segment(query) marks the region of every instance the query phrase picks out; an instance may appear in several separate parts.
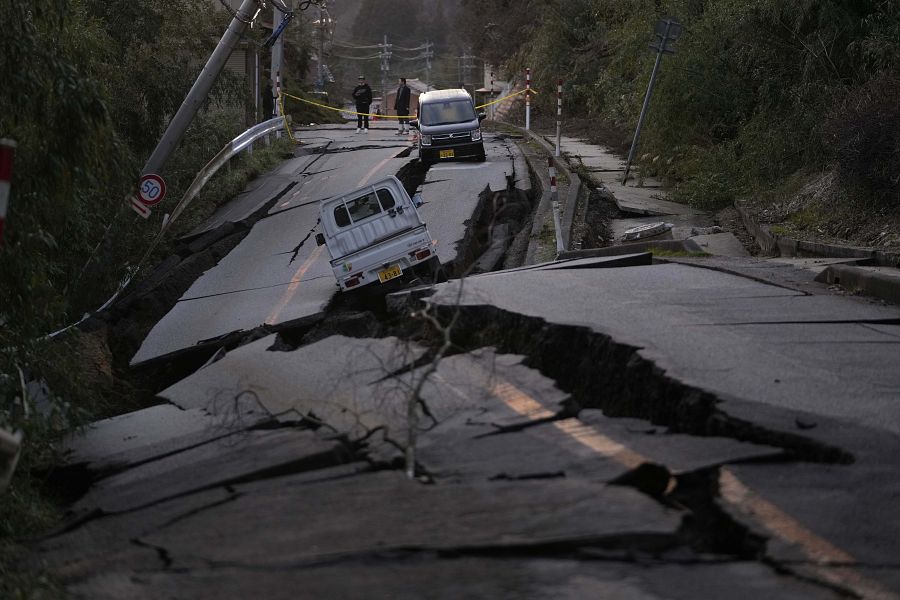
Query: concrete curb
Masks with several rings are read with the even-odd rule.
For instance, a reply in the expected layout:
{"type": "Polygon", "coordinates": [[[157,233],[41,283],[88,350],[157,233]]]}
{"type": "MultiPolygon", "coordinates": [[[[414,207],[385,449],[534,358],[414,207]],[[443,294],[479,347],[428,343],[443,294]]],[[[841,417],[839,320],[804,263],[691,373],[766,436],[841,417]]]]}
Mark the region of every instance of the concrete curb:
{"type": "Polygon", "coordinates": [[[863,267],[848,265],[830,265],[815,278],[817,282],[840,286],[851,293],[859,293],[900,305],[900,276],[892,276],[867,269],[863,267]]]}
{"type": "MultiPolygon", "coordinates": [[[[568,178],[569,184],[565,202],[565,207],[561,216],[561,224],[563,243],[566,249],[571,249],[571,237],[575,216],[583,187],[583,182],[577,174],[569,169],[567,160],[563,157],[554,157],[558,170],[568,178]]],[[[543,188],[541,200],[535,212],[534,225],[532,232],[533,237],[538,235],[543,226],[543,220],[551,209],[549,188],[550,186],[549,177],[544,169],[538,168],[525,155],[525,159],[532,171],[537,174],[543,188]]],[[[515,129],[525,137],[538,143],[550,156],[554,156],[555,148],[540,136],[529,130],[504,122],[505,126],[515,129]]],[[[529,245],[526,261],[534,255],[534,249],[529,245]]]]}
{"type": "Polygon", "coordinates": [[[850,292],[873,297],[900,305],[900,277],[873,272],[862,267],[864,264],[892,268],[900,268],[900,252],[889,252],[868,248],[845,246],[812,241],[800,240],[786,236],[773,235],[760,225],[739,202],[735,201],[734,206],[741,218],[745,227],[754,237],[764,256],[846,258],[857,259],[860,266],[846,265],[829,265],[814,280],[818,282],[835,285],[839,285],[850,292]]]}
{"type": "Polygon", "coordinates": [[[576,212],[582,189],[582,183],[580,177],[572,171],[569,179],[570,183],[567,196],[565,208],[561,217],[561,224],[563,231],[563,236],[564,246],[567,250],[572,248],[571,236],[576,212]]]}
{"type": "Polygon", "coordinates": [[[532,226],[528,246],[526,251],[524,264],[534,264],[534,258],[537,251],[537,246],[536,241],[539,237],[548,213],[551,209],[551,200],[549,175],[540,169],[535,169],[526,156],[525,160],[529,167],[535,174],[541,189],[541,197],[534,211],[532,219],[532,226]]]}
{"type": "Polygon", "coordinates": [[[648,252],[652,253],[653,249],[670,252],[700,253],[704,251],[697,243],[690,239],[683,240],[652,240],[628,243],[607,247],[561,252],[558,258],[563,259],[590,258],[606,256],[614,256],[648,252]]]}
{"type": "Polygon", "coordinates": [[[765,256],[783,256],[787,257],[802,256],[818,256],[830,258],[855,258],[872,261],[878,266],[893,267],[900,267],[900,252],[887,252],[871,248],[847,246],[812,241],[800,240],[786,236],[780,236],[774,235],[764,229],[737,200],[734,205],[748,231],[752,234],[765,256]]]}
{"type": "Polygon", "coordinates": [[[734,207],[740,216],[744,226],[753,237],[760,248],[762,256],[767,257],[776,256],[778,252],[776,241],[774,237],[754,220],[747,210],[742,207],[738,201],[734,201],[734,207]]]}

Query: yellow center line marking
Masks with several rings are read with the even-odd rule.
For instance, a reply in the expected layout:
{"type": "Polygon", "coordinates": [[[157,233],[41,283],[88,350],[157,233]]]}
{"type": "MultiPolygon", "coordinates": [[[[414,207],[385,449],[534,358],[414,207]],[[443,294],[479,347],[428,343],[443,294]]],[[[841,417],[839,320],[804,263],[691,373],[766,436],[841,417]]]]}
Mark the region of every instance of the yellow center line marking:
{"type": "MultiPolygon", "coordinates": [[[[318,259],[325,247],[320,245],[302,264],[292,278],[286,291],[265,320],[265,324],[274,324],[286,306],[293,298],[299,286],[300,280],[313,263],[318,259]]],[[[366,184],[386,163],[390,161],[393,157],[388,157],[375,165],[358,183],[355,187],[360,187],[366,184]]]]}
{"type": "MultiPolygon", "coordinates": [[[[720,474],[720,494],[723,499],[759,522],[774,535],[785,542],[798,546],[809,559],[820,564],[809,566],[815,575],[823,580],[849,589],[859,594],[862,598],[879,600],[898,599],[899,595],[876,581],[868,578],[854,570],[851,565],[857,562],[854,557],[807,529],[798,521],[750,489],[729,469],[723,468],[720,474]]],[[[594,451],[632,469],[652,460],[601,434],[576,419],[567,419],[551,423],[560,431],[594,451]]],[[[495,383],[490,388],[491,393],[517,413],[531,420],[545,419],[555,415],[534,398],[511,383],[494,374],[495,383]]]]}
{"type": "Polygon", "coordinates": [[[810,565],[810,569],[817,576],[833,584],[847,588],[859,594],[862,598],[879,600],[896,599],[900,596],[880,583],[864,576],[853,569],[851,565],[858,562],[853,556],[807,529],[801,523],[749,488],[729,469],[723,467],[719,477],[720,493],[723,499],[746,515],[757,521],[771,533],[786,543],[798,546],[809,559],[820,564],[810,565]]]}
{"type": "Polygon", "coordinates": [[[318,246],[312,253],[301,265],[291,279],[290,284],[286,291],[265,320],[265,324],[273,324],[278,318],[281,313],[294,296],[299,286],[300,281],[310,267],[318,258],[323,252],[324,246],[318,246]]]}
{"type": "MultiPolygon", "coordinates": [[[[635,468],[644,463],[651,462],[648,458],[637,453],[616,441],[596,431],[591,427],[579,422],[575,418],[551,423],[555,428],[569,436],[581,444],[629,468],[635,468]]],[[[535,399],[511,383],[505,381],[492,386],[491,393],[519,414],[532,420],[543,419],[553,417],[555,413],[547,409],[535,399]]]]}
{"type": "Polygon", "coordinates": [[[360,187],[364,185],[388,162],[393,159],[393,155],[381,161],[374,166],[372,168],[359,182],[356,187],[360,187]]]}

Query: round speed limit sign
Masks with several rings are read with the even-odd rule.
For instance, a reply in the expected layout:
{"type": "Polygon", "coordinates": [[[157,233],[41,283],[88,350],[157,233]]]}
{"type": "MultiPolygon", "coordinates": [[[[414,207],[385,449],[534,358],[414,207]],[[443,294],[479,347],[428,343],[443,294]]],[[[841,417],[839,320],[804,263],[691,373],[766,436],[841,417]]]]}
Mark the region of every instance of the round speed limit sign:
{"type": "Polygon", "coordinates": [[[166,193],[166,185],[162,177],[156,174],[147,174],[142,176],[139,185],[138,195],[141,202],[146,206],[152,206],[157,204],[162,201],[166,193]]]}

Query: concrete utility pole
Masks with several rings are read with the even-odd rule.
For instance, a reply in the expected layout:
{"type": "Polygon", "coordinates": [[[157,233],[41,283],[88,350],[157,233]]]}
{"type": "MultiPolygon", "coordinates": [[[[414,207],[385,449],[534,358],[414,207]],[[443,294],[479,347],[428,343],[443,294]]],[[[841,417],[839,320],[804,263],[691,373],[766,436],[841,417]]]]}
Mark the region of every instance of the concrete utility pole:
{"type": "MultiPolygon", "coordinates": [[[[282,92],[283,53],[284,43],[284,36],[279,36],[273,45],[271,51],[271,75],[275,82],[275,115],[280,117],[282,113],[280,100],[282,92]]],[[[281,20],[280,16],[281,12],[273,6],[273,13],[272,17],[273,33],[278,26],[277,23],[281,20]]],[[[292,0],[283,0],[286,7],[289,11],[292,9],[292,0]]],[[[282,135],[281,129],[276,132],[276,137],[280,138],[282,135]]]]}
{"type": "MultiPolygon", "coordinates": [[[[379,55],[381,62],[381,66],[380,66],[382,77],[381,87],[382,91],[381,95],[382,103],[385,101],[387,90],[387,76],[390,70],[390,60],[392,53],[389,49],[393,46],[387,42],[387,35],[384,33],[383,42],[384,43],[379,45],[381,49],[379,55]]],[[[383,107],[385,113],[387,109],[383,107]]]]}
{"type": "Polygon", "coordinates": [[[464,89],[470,80],[470,73],[472,66],[470,60],[476,58],[472,55],[468,54],[466,50],[463,55],[457,57],[458,65],[458,74],[459,82],[464,89]]]}
{"type": "Polygon", "coordinates": [[[317,26],[318,39],[317,62],[315,86],[315,91],[322,91],[324,82],[322,68],[324,48],[324,10],[320,3],[319,8],[317,26]]]}
{"type": "Polygon", "coordinates": [[[158,174],[182,138],[186,130],[203,103],[230,55],[254,17],[257,4],[256,0],[243,0],[228,28],[207,62],[198,78],[169,124],[165,132],[143,168],[142,175],[158,174]]]}
{"type": "Polygon", "coordinates": [[[655,29],[656,42],[649,45],[657,51],[657,55],[639,118],[632,144],[628,156],[622,184],[624,185],[627,181],[631,165],[638,143],[641,131],[649,106],[658,71],[664,54],[674,54],[675,51],[671,44],[678,38],[682,30],[682,26],[676,19],[666,18],[657,22],[655,29]]]}
{"type": "Polygon", "coordinates": [[[432,64],[431,60],[433,56],[433,51],[432,53],[431,48],[434,44],[426,40],[425,45],[425,50],[423,55],[425,59],[426,63],[426,92],[430,89],[431,76],[432,64]]]}

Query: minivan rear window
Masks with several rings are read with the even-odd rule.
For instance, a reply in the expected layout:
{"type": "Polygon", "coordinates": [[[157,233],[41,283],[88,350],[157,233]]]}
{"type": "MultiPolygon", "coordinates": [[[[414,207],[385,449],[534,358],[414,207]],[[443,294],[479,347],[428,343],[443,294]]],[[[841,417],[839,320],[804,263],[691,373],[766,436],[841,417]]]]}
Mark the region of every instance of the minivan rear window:
{"type": "Polygon", "coordinates": [[[430,102],[423,104],[420,108],[420,122],[425,125],[440,125],[458,123],[471,121],[477,119],[473,104],[470,99],[461,99],[459,100],[453,100],[430,102]]]}

